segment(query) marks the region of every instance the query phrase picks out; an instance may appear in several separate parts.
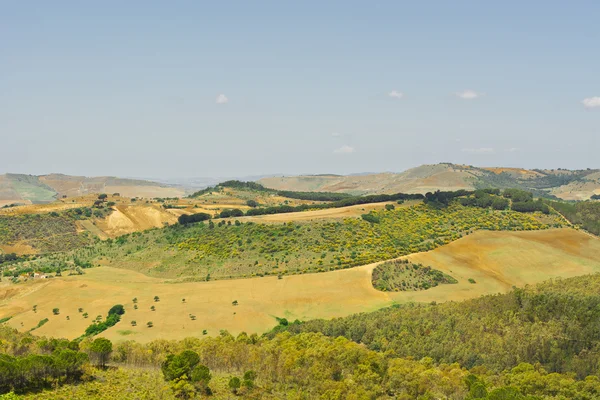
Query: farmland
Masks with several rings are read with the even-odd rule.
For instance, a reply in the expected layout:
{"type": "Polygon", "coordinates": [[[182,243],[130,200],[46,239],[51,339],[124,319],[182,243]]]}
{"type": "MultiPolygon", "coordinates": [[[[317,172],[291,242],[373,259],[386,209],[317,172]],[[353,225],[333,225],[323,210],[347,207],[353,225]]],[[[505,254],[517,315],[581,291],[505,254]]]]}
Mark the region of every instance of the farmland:
{"type": "Polygon", "coordinates": [[[0,317],[14,316],[7,324],[21,330],[29,330],[45,317],[50,321],[35,330],[35,334],[73,338],[82,334],[90,322],[78,311],[80,307],[92,317],[104,315],[111,306],[118,303],[125,305],[126,313],[121,322],[101,335],[117,341],[131,339],[144,342],[159,338],[184,338],[189,336],[216,335],[222,328],[236,334],[242,331],[260,333],[277,324],[275,317],[284,317],[289,320],[337,317],[359,312],[371,311],[394,303],[461,300],[491,293],[506,292],[514,286],[537,283],[552,277],[570,277],[600,271],[600,241],[575,230],[562,228],[540,231],[502,232],[480,231],[429,252],[407,256],[411,262],[431,266],[458,280],[457,284],[445,284],[419,291],[383,292],[376,290],[371,283],[371,274],[377,263],[359,267],[318,274],[257,278],[208,282],[175,283],[171,280],[148,277],[137,272],[107,267],[87,269],[83,275],[58,277],[50,280],[37,280],[18,285],[4,283],[0,292],[0,317]],[[60,308],[60,315],[52,315],[52,308],[60,308]],[[155,322],[151,330],[144,325],[149,321],[155,322]],[[133,308],[133,298],[137,298],[138,309],[133,308]],[[138,321],[136,328],[129,325],[132,320],[138,321]],[[160,297],[159,303],[153,300],[154,296],[160,297]]]}
{"type": "Polygon", "coordinates": [[[562,220],[550,215],[491,210],[454,204],[442,209],[419,204],[410,207],[390,209],[376,209],[367,214],[372,223],[362,218],[347,218],[329,221],[290,222],[277,224],[264,224],[227,220],[219,220],[187,225],[176,225],[123,236],[70,253],[50,255],[31,263],[28,267],[35,268],[36,264],[47,262],[57,262],[68,265],[76,258],[93,264],[133,270],[156,277],[184,280],[206,280],[240,278],[256,276],[281,276],[311,272],[333,271],[390,259],[413,253],[430,250],[478,230],[535,230],[562,226],[562,220]]]}

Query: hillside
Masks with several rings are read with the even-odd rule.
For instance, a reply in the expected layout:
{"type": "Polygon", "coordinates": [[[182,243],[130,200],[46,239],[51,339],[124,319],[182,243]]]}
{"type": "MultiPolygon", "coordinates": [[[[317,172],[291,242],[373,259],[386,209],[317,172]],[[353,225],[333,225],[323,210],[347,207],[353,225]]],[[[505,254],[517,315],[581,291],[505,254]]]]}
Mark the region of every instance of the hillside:
{"type": "Polygon", "coordinates": [[[73,176],[58,174],[40,175],[8,174],[0,175],[0,207],[12,204],[31,204],[48,203],[60,198],[83,196],[88,194],[111,193],[118,193],[126,197],[181,197],[186,193],[182,188],[149,181],[111,177],[95,177],[73,176]]]}
{"type": "Polygon", "coordinates": [[[290,320],[339,317],[359,312],[373,311],[389,305],[413,302],[427,303],[465,300],[488,294],[508,292],[514,286],[538,283],[550,278],[569,277],[600,272],[600,241],[575,230],[562,228],[539,231],[511,232],[480,231],[429,252],[413,254],[402,258],[432,266],[456,279],[457,284],[447,284],[420,291],[384,292],[375,289],[371,281],[372,271],[380,264],[376,263],[328,272],[205,282],[178,282],[174,280],[149,277],[138,272],[108,267],[85,269],[85,275],[70,275],[64,270],[62,276],[47,280],[31,279],[16,285],[5,281],[0,286],[0,318],[13,316],[8,325],[23,330],[31,329],[43,318],[50,319],[44,326],[36,329],[35,334],[74,338],[80,335],[90,322],[77,310],[82,307],[91,317],[105,313],[113,304],[119,303],[125,306],[129,320],[137,320],[140,326],[114,327],[101,334],[115,341],[131,339],[144,343],[159,338],[182,339],[188,336],[200,336],[205,329],[209,335],[216,335],[222,328],[233,332],[262,333],[276,325],[276,317],[284,317],[290,320]],[[144,326],[147,321],[153,321],[155,326],[149,330],[144,326]],[[61,315],[52,315],[52,308],[59,308],[61,315]],[[161,301],[152,301],[156,295],[161,301]],[[104,296],[109,290],[112,296],[104,296]]]}
{"type": "Polygon", "coordinates": [[[432,165],[424,165],[399,173],[383,173],[345,176],[337,175],[315,175],[274,177],[262,178],[258,182],[267,187],[280,190],[315,191],[356,194],[403,193],[424,193],[439,190],[451,190],[487,188],[517,188],[533,191],[538,196],[555,197],[567,200],[587,200],[594,194],[600,194],[600,170],[529,170],[514,168],[484,168],[446,163],[432,165]]]}

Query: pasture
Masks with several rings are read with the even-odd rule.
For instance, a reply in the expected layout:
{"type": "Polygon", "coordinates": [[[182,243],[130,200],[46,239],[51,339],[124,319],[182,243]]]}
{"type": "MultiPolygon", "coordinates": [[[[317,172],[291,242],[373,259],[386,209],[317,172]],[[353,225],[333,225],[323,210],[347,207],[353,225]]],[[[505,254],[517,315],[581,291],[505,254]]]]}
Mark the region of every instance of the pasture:
{"type": "Polygon", "coordinates": [[[16,286],[3,282],[0,286],[0,318],[12,316],[7,324],[21,330],[28,330],[36,326],[41,319],[48,318],[49,322],[32,332],[39,335],[73,338],[80,336],[97,315],[105,316],[110,307],[116,304],[124,304],[126,311],[122,321],[102,334],[115,341],[133,339],[144,343],[157,338],[180,339],[190,336],[217,335],[222,328],[236,334],[242,331],[249,333],[262,333],[276,325],[276,317],[284,317],[289,320],[338,317],[360,312],[370,311],[396,303],[461,300],[492,293],[507,292],[511,287],[535,283],[552,278],[567,277],[600,272],[600,240],[569,228],[538,231],[500,232],[480,231],[429,252],[413,254],[406,257],[412,262],[429,265],[457,279],[458,284],[442,285],[426,290],[388,293],[375,290],[371,282],[371,272],[379,263],[324,273],[276,277],[268,277],[207,282],[174,283],[170,280],[149,277],[134,271],[105,267],[87,269],[85,275],[30,281],[16,286]],[[53,307],[61,310],[57,316],[52,313],[53,307]],[[134,309],[133,298],[137,298],[138,310],[134,309]],[[145,325],[150,320],[154,325],[151,329],[145,325]],[[88,312],[89,318],[83,318],[83,312],[88,312]],[[156,303],[153,296],[158,296],[160,300],[156,303]],[[32,311],[37,304],[37,312],[32,311]]]}

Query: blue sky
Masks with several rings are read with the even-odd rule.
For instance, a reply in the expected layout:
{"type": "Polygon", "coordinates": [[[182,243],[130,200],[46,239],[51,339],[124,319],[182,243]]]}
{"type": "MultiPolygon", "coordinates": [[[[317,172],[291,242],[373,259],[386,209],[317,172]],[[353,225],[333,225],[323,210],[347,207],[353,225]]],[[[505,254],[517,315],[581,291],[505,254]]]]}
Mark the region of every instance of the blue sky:
{"type": "Polygon", "coordinates": [[[49,173],[154,177],[233,176],[279,173],[352,173],[370,171],[399,171],[422,164],[448,161],[483,166],[518,166],[530,168],[598,168],[600,145],[600,2],[506,1],[350,2],[183,2],[99,2],[2,2],[0,13],[0,172],[49,173]]]}

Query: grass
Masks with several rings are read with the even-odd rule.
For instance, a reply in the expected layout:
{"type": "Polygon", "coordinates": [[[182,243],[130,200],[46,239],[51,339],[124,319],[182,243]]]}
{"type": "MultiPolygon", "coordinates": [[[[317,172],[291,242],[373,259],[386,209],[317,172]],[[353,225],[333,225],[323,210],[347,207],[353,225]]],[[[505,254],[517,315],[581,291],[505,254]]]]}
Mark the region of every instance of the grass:
{"type": "Polygon", "coordinates": [[[339,317],[360,312],[372,311],[395,303],[461,300],[492,293],[506,292],[514,286],[536,283],[554,277],[571,277],[600,271],[600,240],[573,229],[552,229],[541,231],[513,232],[480,231],[429,252],[409,255],[409,262],[431,266],[459,280],[457,284],[439,285],[428,290],[395,292],[380,292],[371,283],[371,274],[376,264],[324,273],[289,276],[207,282],[174,283],[168,280],[149,277],[133,271],[105,267],[86,270],[85,275],[54,278],[44,282],[34,280],[17,286],[4,283],[0,287],[0,299],[10,290],[19,289],[0,304],[0,316],[14,316],[7,324],[18,329],[36,324],[40,318],[48,318],[48,322],[34,332],[39,335],[74,338],[79,336],[91,322],[77,311],[81,306],[92,316],[102,314],[114,304],[124,304],[127,316],[122,322],[132,334],[124,336],[118,332],[125,327],[115,326],[100,334],[118,342],[132,336],[141,343],[157,339],[181,339],[192,336],[202,337],[203,329],[216,336],[222,328],[234,333],[263,333],[278,323],[274,316],[285,316],[289,321],[339,317]],[[61,316],[51,315],[54,307],[61,309],[61,316]],[[139,309],[134,309],[132,298],[138,298],[139,309]],[[477,285],[468,283],[469,277],[477,280],[477,285]],[[151,329],[145,325],[150,320],[154,325],[151,329]],[[154,303],[154,296],[160,296],[160,302],[154,303]],[[130,320],[136,320],[137,326],[130,326],[130,320]],[[156,311],[150,311],[150,305],[156,305],[156,311]],[[66,321],[63,315],[71,315],[70,321],[66,321]],[[36,314],[32,310],[33,305],[38,305],[36,314]],[[239,301],[237,306],[231,305],[234,300],[239,301]]]}
{"type": "Polygon", "coordinates": [[[324,220],[270,224],[244,223],[237,224],[230,220],[217,220],[211,223],[200,223],[183,226],[178,225],[127,235],[68,254],[61,254],[41,259],[32,264],[56,261],[71,263],[76,258],[90,263],[138,271],[150,276],[194,281],[262,276],[283,276],[314,272],[333,271],[390,259],[417,252],[427,251],[451,242],[476,230],[536,230],[562,225],[559,219],[541,221],[539,215],[465,207],[456,204],[442,210],[420,204],[388,211],[380,209],[370,211],[380,223],[370,223],[358,218],[347,218],[331,221],[324,220]]]}
{"type": "Polygon", "coordinates": [[[84,207],[64,211],[39,214],[5,215],[0,215],[0,245],[26,244],[41,253],[66,251],[93,243],[93,236],[79,233],[76,221],[97,217],[103,217],[109,214],[111,210],[103,209],[93,209],[84,207]]]}
{"type": "Polygon", "coordinates": [[[24,200],[29,200],[34,203],[49,202],[56,200],[56,192],[46,185],[40,182],[37,177],[21,175],[6,174],[11,179],[13,188],[24,200]]]}

